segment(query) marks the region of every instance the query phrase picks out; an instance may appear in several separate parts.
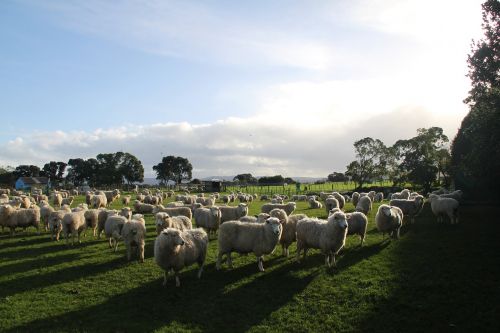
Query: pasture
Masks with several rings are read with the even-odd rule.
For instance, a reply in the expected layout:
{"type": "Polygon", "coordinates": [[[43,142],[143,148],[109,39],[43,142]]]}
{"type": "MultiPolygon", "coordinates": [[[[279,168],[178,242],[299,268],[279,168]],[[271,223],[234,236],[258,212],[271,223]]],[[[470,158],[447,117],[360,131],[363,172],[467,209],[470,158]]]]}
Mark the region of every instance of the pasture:
{"type": "MultiPolygon", "coordinates": [[[[37,236],[31,228],[27,234],[19,230],[13,238],[5,230],[0,236],[0,331],[5,332],[208,332],[321,332],[344,331],[394,332],[499,331],[500,301],[500,228],[495,207],[461,206],[461,221],[459,225],[437,224],[427,205],[414,224],[404,226],[400,240],[384,241],[375,228],[374,219],[378,203],[369,214],[369,227],[364,247],[359,247],[358,236],[349,236],[345,248],[334,269],[325,268],[323,255],[315,250],[310,250],[307,259],[299,264],[295,262],[295,244],[291,248],[291,258],[281,257],[281,247],[264,259],[265,272],[259,273],[254,255],[234,256],[234,269],[214,270],[218,242],[211,238],[205,269],[201,280],[196,279],[197,265],[181,272],[181,288],[176,288],[172,276],[166,287],[162,287],[163,273],[153,260],[154,225],[152,215],[146,215],[148,233],[144,263],[126,261],[124,247],[121,243],[116,254],[110,250],[105,239],[96,240],[88,232],[80,245],[66,246],[64,240],[54,243],[46,232],[37,236]]],[[[311,216],[326,217],[324,209],[310,210],[307,203],[299,202],[296,212],[311,216]]],[[[250,204],[250,214],[258,213],[263,202],[255,201],[250,204]]],[[[85,200],[80,195],[73,206],[85,200]]],[[[348,202],[346,210],[353,211],[353,205],[348,202]]],[[[121,203],[115,202],[113,208],[121,208],[121,203]]]]}

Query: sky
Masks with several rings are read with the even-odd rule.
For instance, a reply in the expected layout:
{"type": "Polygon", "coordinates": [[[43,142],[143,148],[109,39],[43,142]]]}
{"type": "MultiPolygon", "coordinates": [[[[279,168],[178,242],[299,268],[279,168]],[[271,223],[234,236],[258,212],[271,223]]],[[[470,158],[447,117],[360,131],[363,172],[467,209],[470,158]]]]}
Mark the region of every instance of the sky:
{"type": "Polygon", "coordinates": [[[462,102],[470,88],[466,62],[472,39],[481,38],[481,1],[465,0],[236,1],[171,1],[167,0],[135,1],[86,1],[0,0],[0,166],[32,164],[41,166],[50,161],[67,161],[71,158],[91,158],[100,153],[123,151],[136,155],[143,163],[146,177],[155,177],[152,168],[166,155],[184,156],[192,162],[194,177],[226,176],[249,172],[257,176],[270,175],[324,177],[334,171],[343,172],[354,157],[353,142],[368,136],[381,139],[386,145],[415,136],[417,128],[439,126],[452,140],[468,110],[462,102]]]}

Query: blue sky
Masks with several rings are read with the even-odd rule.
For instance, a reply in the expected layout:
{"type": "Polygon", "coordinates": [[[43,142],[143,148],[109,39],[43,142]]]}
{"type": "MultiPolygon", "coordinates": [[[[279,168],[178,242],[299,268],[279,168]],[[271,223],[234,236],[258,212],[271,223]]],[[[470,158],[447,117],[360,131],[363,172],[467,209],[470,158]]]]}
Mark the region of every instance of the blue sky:
{"type": "Polygon", "coordinates": [[[352,142],[366,136],[378,137],[388,144],[415,135],[417,127],[441,126],[452,139],[467,109],[462,102],[468,90],[466,59],[472,38],[480,38],[480,1],[403,1],[381,0],[325,1],[0,1],[0,165],[15,165],[27,163],[42,165],[51,160],[66,160],[76,157],[92,157],[101,152],[130,151],[144,162],[147,177],[152,175],[151,166],[159,162],[162,155],[172,154],[188,157],[193,163],[195,176],[226,175],[248,172],[259,175],[280,173],[287,176],[323,176],[332,171],[343,171],[353,156],[352,142]]]}

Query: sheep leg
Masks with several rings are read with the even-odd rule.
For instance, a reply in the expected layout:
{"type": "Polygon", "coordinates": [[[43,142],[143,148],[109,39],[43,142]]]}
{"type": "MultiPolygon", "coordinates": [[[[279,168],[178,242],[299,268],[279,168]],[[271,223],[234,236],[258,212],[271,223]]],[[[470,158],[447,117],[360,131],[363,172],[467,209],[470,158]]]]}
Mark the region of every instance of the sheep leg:
{"type": "Polygon", "coordinates": [[[131,259],[131,253],[132,251],[131,246],[128,242],[127,244],[127,260],[130,261],[131,259]]]}
{"type": "Polygon", "coordinates": [[[325,264],[327,267],[331,267],[330,266],[329,254],[326,254],[325,257],[325,264]]]}
{"type": "Polygon", "coordinates": [[[300,255],[301,249],[298,245],[297,247],[296,252],[296,262],[299,263],[300,263],[300,255]]]}
{"type": "Polygon", "coordinates": [[[200,279],[203,271],[203,262],[199,265],[199,269],[197,274],[197,278],[200,279]]]}
{"type": "Polygon", "coordinates": [[[257,258],[258,262],[258,265],[259,271],[264,272],[263,264],[263,260],[262,256],[261,256],[257,258]]]}
{"type": "Polygon", "coordinates": [[[114,244],[115,244],[114,248],[114,252],[117,252],[118,242],[118,240],[114,239],[114,244]]]}
{"type": "Polygon", "coordinates": [[[231,253],[230,251],[227,255],[227,261],[229,268],[233,269],[231,268],[233,268],[233,264],[231,254],[231,253]]]}
{"type": "Polygon", "coordinates": [[[109,247],[110,248],[112,248],[112,238],[110,237],[108,241],[109,247]]]}
{"type": "Polygon", "coordinates": [[[139,253],[139,260],[142,264],[144,261],[144,243],[140,244],[138,249],[139,253]]]}
{"type": "Polygon", "coordinates": [[[216,269],[219,270],[221,269],[222,253],[219,251],[217,258],[216,265],[216,269]]]}
{"type": "Polygon", "coordinates": [[[180,287],[180,279],[178,273],[179,272],[175,272],[175,275],[176,287],[180,287]]]}
{"type": "Polygon", "coordinates": [[[167,282],[168,275],[169,271],[165,271],[164,273],[164,277],[163,284],[161,285],[166,286],[167,282]]]}

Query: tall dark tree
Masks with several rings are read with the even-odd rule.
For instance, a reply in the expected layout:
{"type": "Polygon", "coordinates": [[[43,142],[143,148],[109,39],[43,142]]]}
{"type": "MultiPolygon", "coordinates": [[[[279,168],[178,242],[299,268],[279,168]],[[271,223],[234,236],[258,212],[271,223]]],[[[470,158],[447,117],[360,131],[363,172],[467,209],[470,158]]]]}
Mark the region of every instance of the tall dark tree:
{"type": "Polygon", "coordinates": [[[192,177],[192,166],[188,159],[182,157],[170,156],[162,157],[162,161],[153,167],[153,169],[157,175],[156,179],[160,180],[161,183],[164,184],[170,180],[175,181],[178,185],[184,180],[190,180],[192,177]]]}
{"type": "Polygon", "coordinates": [[[122,158],[124,154],[123,152],[118,152],[116,153],[102,153],[97,155],[96,159],[99,164],[98,183],[102,185],[107,185],[122,184],[124,180],[120,171],[120,163],[122,158]]]}
{"type": "Polygon", "coordinates": [[[16,180],[17,180],[13,172],[14,172],[14,168],[9,166],[4,166],[6,167],[1,166],[3,167],[0,167],[0,184],[2,184],[8,186],[13,186],[16,180]]]}
{"type": "Polygon", "coordinates": [[[358,188],[360,188],[365,184],[371,181],[378,179],[384,171],[385,166],[383,157],[387,148],[382,141],[368,137],[355,141],[354,145],[357,159],[351,162],[347,167],[346,175],[352,178],[350,179],[355,182],[358,188]]]}
{"type": "Polygon", "coordinates": [[[249,184],[253,184],[257,183],[257,179],[254,177],[249,173],[243,173],[245,174],[240,174],[236,175],[233,179],[233,181],[239,181],[240,183],[249,184]]]}
{"type": "Polygon", "coordinates": [[[85,166],[86,168],[86,163],[84,159],[80,158],[77,158],[73,159],[69,159],[68,164],[69,169],[66,177],[67,181],[72,182],[75,186],[79,186],[83,184],[83,183],[86,179],[86,171],[85,166]]]}
{"type": "Polygon", "coordinates": [[[144,182],[144,168],[140,160],[132,154],[128,153],[124,153],[121,160],[119,168],[121,174],[125,180],[129,185],[135,182],[144,182]]]}
{"type": "Polygon", "coordinates": [[[43,171],[45,176],[50,177],[50,179],[54,181],[58,181],[62,180],[67,164],[63,162],[58,162],[52,161],[50,162],[45,164],[41,171],[43,171]]]}
{"type": "Polygon", "coordinates": [[[285,182],[285,178],[283,176],[279,175],[274,175],[276,176],[268,176],[260,177],[258,181],[259,184],[273,184],[275,185],[282,184],[285,182]]]}
{"type": "Polygon", "coordinates": [[[89,186],[95,187],[99,185],[101,185],[99,175],[101,171],[100,169],[100,165],[97,159],[93,158],[89,158],[91,159],[86,160],[84,166],[84,176],[86,181],[89,186]]]}
{"type": "Polygon", "coordinates": [[[343,182],[348,181],[348,177],[343,173],[337,172],[333,172],[327,176],[328,181],[333,182],[343,182]]]}
{"type": "Polygon", "coordinates": [[[498,196],[498,189],[500,185],[500,2],[496,0],[487,0],[482,6],[484,38],[473,42],[471,52],[468,57],[468,63],[469,69],[468,76],[471,80],[472,87],[465,101],[470,107],[470,111],[463,120],[460,128],[453,142],[451,152],[451,168],[456,187],[464,189],[477,194],[486,191],[498,196]]]}
{"type": "Polygon", "coordinates": [[[18,166],[17,166],[13,172],[13,173],[16,178],[23,177],[39,177],[40,175],[40,169],[38,166],[30,165],[20,165],[18,166]]]}

